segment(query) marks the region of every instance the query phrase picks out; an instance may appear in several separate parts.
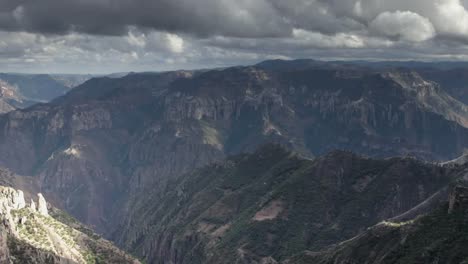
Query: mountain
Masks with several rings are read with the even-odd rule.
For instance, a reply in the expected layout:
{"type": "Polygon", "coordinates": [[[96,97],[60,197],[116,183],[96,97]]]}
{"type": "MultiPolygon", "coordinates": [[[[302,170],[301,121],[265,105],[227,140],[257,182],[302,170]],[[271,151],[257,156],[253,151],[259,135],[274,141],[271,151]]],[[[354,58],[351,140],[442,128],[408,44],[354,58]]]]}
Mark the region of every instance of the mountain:
{"type": "Polygon", "coordinates": [[[284,263],[303,263],[326,264],[371,263],[375,264],[392,263],[440,263],[455,264],[468,262],[468,254],[465,249],[468,245],[466,238],[468,234],[468,224],[467,220],[468,214],[468,189],[464,184],[453,187],[447,202],[426,215],[406,222],[382,222],[350,240],[346,241],[321,252],[306,252],[293,257],[284,263]]]}
{"type": "Polygon", "coordinates": [[[435,83],[427,80],[415,71],[371,69],[357,65],[339,65],[324,63],[294,66],[294,62],[277,62],[280,66],[270,67],[266,61],[262,65],[200,71],[182,71],[159,73],[133,73],[121,78],[94,78],[49,103],[10,112],[0,117],[0,165],[20,174],[38,178],[41,193],[52,197],[54,204],[103,233],[109,234],[134,206],[144,201],[149,192],[162,193],[169,181],[200,167],[240,153],[252,151],[264,143],[275,142],[308,157],[319,156],[335,149],[342,149],[377,157],[401,156],[412,155],[428,160],[448,160],[458,157],[468,145],[467,106],[450,96],[435,83]]]}
{"type": "MultiPolygon", "coordinates": [[[[71,264],[86,263],[131,263],[136,264],[140,262],[117,248],[111,243],[105,240],[63,212],[50,206],[41,194],[37,194],[37,198],[31,198],[30,202],[26,202],[23,191],[0,185],[0,263],[67,263],[71,264]]],[[[2,180],[4,175],[2,170],[2,180]]]]}
{"type": "Polygon", "coordinates": [[[466,84],[468,81],[468,67],[463,68],[457,68],[445,70],[423,69],[417,71],[421,73],[420,74],[429,80],[433,81],[437,83],[446,90],[449,94],[463,103],[468,104],[468,87],[466,84]]]}
{"type": "Polygon", "coordinates": [[[240,155],[185,175],[169,184],[162,195],[148,193],[146,199],[128,212],[127,220],[117,227],[113,239],[139,256],[144,256],[149,263],[278,263],[305,250],[317,250],[351,238],[383,220],[408,217],[425,213],[443,200],[450,182],[463,176],[468,168],[457,166],[445,167],[408,158],[396,158],[377,160],[358,156],[349,152],[336,151],[313,160],[305,159],[274,145],[267,145],[251,154],[240,155]]]}
{"type": "Polygon", "coordinates": [[[71,89],[93,77],[89,75],[58,75],[36,74],[20,74],[0,73],[0,84],[2,91],[2,99],[5,98],[13,108],[3,110],[3,107],[0,107],[0,111],[5,112],[11,111],[14,108],[25,108],[39,102],[48,102],[55,98],[63,95],[71,89]]]}
{"type": "MultiPolygon", "coordinates": [[[[59,83],[70,89],[80,85],[96,76],[88,74],[86,74],[78,75],[80,74],[51,74],[50,77],[59,83]]],[[[50,98],[53,99],[59,96],[54,96],[56,97],[50,98]]]]}
{"type": "Polygon", "coordinates": [[[468,105],[468,88],[466,84],[468,81],[468,64],[465,62],[431,62],[409,61],[378,61],[374,62],[364,61],[335,61],[327,62],[308,59],[299,59],[290,61],[278,60],[272,60],[261,62],[256,66],[276,70],[290,70],[307,69],[312,67],[319,68],[329,68],[340,69],[362,67],[376,71],[385,71],[400,70],[413,71],[418,73],[425,79],[433,82],[437,84],[454,98],[468,105]]]}

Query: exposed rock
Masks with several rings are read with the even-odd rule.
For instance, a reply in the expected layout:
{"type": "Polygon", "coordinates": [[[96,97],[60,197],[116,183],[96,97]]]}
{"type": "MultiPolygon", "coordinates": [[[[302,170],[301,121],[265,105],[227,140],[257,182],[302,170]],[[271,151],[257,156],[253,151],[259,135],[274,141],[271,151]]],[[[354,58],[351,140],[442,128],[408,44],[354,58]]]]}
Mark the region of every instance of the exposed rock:
{"type": "Polygon", "coordinates": [[[257,221],[261,221],[272,220],[278,217],[280,213],[284,210],[285,206],[282,201],[272,201],[271,203],[264,208],[259,211],[254,215],[253,220],[257,221]]]}
{"type": "Polygon", "coordinates": [[[45,204],[44,198],[39,193],[39,210],[35,211],[34,200],[29,207],[23,207],[22,192],[11,188],[0,186],[0,263],[9,263],[14,264],[33,263],[40,264],[44,263],[59,264],[86,264],[98,260],[103,263],[118,263],[139,264],[140,262],[131,257],[74,220],[69,216],[55,209],[52,216],[45,215],[41,209],[45,204]]]}
{"type": "Polygon", "coordinates": [[[37,210],[40,214],[44,216],[48,216],[48,212],[47,203],[45,199],[41,193],[39,193],[38,196],[38,206],[37,210]]]}
{"type": "Polygon", "coordinates": [[[0,186],[0,214],[7,214],[13,209],[17,210],[25,207],[25,204],[23,192],[19,190],[18,191],[11,188],[4,187],[0,186]]]}
{"type": "Polygon", "coordinates": [[[32,198],[31,200],[30,207],[31,211],[35,212],[36,210],[36,204],[32,198]]]}

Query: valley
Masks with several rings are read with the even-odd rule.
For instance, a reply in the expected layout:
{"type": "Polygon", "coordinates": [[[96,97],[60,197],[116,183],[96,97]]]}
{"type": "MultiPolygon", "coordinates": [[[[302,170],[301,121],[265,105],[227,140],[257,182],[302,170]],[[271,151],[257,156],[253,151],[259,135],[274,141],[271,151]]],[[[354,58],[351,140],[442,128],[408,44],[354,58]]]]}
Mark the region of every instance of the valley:
{"type": "MultiPolygon", "coordinates": [[[[273,60],[253,65],[206,70],[176,71],[153,73],[132,73],[122,76],[85,79],[67,76],[55,77],[55,81],[66,87],[81,83],[75,88],[54,89],[44,103],[33,104],[25,108],[9,103],[21,97],[15,88],[5,81],[5,113],[0,116],[0,166],[7,170],[0,178],[0,184],[32,194],[42,193],[50,204],[71,215],[82,223],[136,257],[122,253],[122,259],[103,263],[131,263],[137,258],[149,263],[310,263],[332,263],[336,259],[343,259],[342,263],[351,263],[370,256],[355,254],[355,248],[364,246],[378,232],[388,235],[390,243],[426,228],[417,226],[421,215],[445,217],[437,208],[445,208],[450,192],[467,174],[464,153],[468,147],[468,107],[464,99],[461,85],[447,81],[453,73],[440,69],[422,70],[418,68],[380,67],[351,63],[304,60],[292,61],[273,60]]],[[[397,244],[376,244],[384,255],[397,244]]],[[[39,252],[38,258],[49,257],[59,264],[61,257],[39,252]]],[[[121,252],[106,240],[101,249],[121,252]]],[[[67,256],[78,263],[84,262],[85,255],[67,256]]],[[[38,228],[46,228],[39,218],[38,228]]],[[[84,226],[74,226],[78,233],[84,226]]]]}

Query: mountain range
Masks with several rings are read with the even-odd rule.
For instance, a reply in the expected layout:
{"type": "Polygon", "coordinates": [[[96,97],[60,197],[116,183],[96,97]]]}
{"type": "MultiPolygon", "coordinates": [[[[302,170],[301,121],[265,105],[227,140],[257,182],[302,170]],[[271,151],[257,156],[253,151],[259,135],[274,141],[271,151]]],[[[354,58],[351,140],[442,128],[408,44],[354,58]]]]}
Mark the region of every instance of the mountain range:
{"type": "MultiPolygon", "coordinates": [[[[132,73],[122,76],[87,78],[65,76],[31,77],[30,82],[36,85],[44,78],[58,85],[44,84],[48,89],[17,92],[21,82],[1,75],[7,96],[48,102],[23,107],[0,104],[6,113],[0,116],[0,166],[33,182],[37,192],[41,192],[53,205],[70,214],[128,251],[152,263],[219,263],[223,260],[233,263],[277,263],[314,257],[323,261],[348,252],[332,245],[360,235],[370,237],[365,231],[383,221],[408,213],[408,217],[429,213],[442,205],[451,189],[451,182],[464,177],[464,161],[457,165],[438,163],[459,158],[468,147],[468,110],[462,76],[465,69],[345,62],[324,62],[309,60],[287,61],[273,60],[255,65],[208,70],[149,73],[132,73]],[[33,94],[41,90],[41,99],[33,94]]],[[[345,244],[347,250],[361,245],[345,244]]]]}

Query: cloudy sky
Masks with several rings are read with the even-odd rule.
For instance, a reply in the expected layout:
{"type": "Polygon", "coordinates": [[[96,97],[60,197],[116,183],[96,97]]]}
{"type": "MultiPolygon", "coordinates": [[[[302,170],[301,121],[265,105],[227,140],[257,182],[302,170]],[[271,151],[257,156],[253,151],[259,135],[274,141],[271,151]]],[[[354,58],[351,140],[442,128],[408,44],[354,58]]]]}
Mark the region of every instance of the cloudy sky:
{"type": "Polygon", "coordinates": [[[254,63],[266,59],[312,58],[329,60],[338,59],[361,59],[384,60],[388,59],[447,60],[468,60],[468,0],[234,0],[0,0],[0,72],[105,73],[127,71],[158,71],[162,70],[202,68],[254,63]]]}

